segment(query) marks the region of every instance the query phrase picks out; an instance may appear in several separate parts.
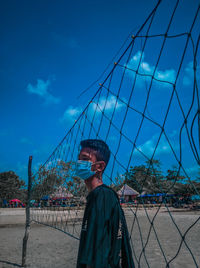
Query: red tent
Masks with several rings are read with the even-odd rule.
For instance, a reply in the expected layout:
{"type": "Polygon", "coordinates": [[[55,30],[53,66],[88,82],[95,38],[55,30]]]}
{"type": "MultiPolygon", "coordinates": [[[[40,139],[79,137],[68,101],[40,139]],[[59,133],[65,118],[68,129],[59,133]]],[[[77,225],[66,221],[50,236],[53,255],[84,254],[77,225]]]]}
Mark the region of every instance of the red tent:
{"type": "Polygon", "coordinates": [[[9,203],[18,202],[19,203],[23,203],[18,199],[13,199],[9,201],[9,203]]]}
{"type": "Polygon", "coordinates": [[[22,203],[23,202],[18,199],[13,199],[9,201],[10,206],[11,205],[15,204],[19,205],[23,207],[24,207],[26,206],[22,203]]]}

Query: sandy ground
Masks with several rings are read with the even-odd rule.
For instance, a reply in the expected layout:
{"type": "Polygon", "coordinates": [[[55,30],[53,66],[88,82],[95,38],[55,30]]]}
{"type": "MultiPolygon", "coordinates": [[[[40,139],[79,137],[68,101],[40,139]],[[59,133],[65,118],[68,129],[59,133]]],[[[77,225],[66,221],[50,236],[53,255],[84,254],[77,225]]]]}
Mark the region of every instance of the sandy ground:
{"type": "MultiPolygon", "coordinates": [[[[130,210],[126,209],[125,213],[129,230],[132,235],[132,244],[134,251],[135,266],[143,268],[148,267],[159,268],[166,267],[166,263],[175,257],[175,259],[169,263],[169,268],[187,268],[200,267],[200,211],[171,211],[171,215],[165,209],[161,209],[157,214],[157,209],[140,210],[136,211],[135,209],[130,210]],[[146,245],[144,252],[141,249],[146,245]],[[184,243],[182,237],[185,234],[184,243]]],[[[27,252],[27,267],[36,268],[71,268],[76,267],[76,261],[79,241],[70,237],[64,233],[55,229],[45,226],[37,224],[32,224],[29,236],[27,252]]],[[[24,231],[25,213],[24,209],[0,209],[0,267],[4,268],[11,267],[21,267],[22,251],[22,242],[24,235],[24,231]]],[[[68,231],[73,231],[74,227],[78,233],[80,229],[80,223],[75,226],[69,227],[68,231]]]]}

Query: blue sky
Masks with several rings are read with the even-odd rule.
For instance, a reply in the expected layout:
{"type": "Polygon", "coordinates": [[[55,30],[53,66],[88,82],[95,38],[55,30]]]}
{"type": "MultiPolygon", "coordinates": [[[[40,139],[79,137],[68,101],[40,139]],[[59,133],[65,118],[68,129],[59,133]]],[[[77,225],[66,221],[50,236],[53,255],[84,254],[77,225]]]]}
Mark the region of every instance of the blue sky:
{"type": "MultiPolygon", "coordinates": [[[[28,156],[33,155],[35,169],[44,162],[66,134],[98,88],[98,82],[79,98],[80,93],[98,78],[116,54],[127,37],[136,33],[158,1],[145,0],[139,1],[52,1],[48,0],[36,1],[25,1],[9,0],[1,3],[1,9],[0,78],[1,119],[0,132],[0,172],[11,170],[15,171],[20,177],[26,180],[28,156]]],[[[151,101],[146,114],[161,124],[165,111],[171,88],[170,82],[174,82],[183,49],[184,39],[181,37],[175,40],[168,39],[167,43],[155,74],[156,78],[170,83],[160,83],[155,81],[154,90],[150,97],[151,101]]],[[[125,75],[125,83],[120,93],[120,98],[117,102],[116,109],[117,118],[112,120],[120,125],[126,106],[130,86],[134,78],[134,69],[138,67],[139,59],[143,58],[139,71],[148,75],[152,75],[160,47],[161,39],[155,39],[149,42],[143,53],[141,48],[145,40],[141,38],[136,42],[130,59],[126,64],[126,54],[120,63],[122,67],[116,67],[116,77],[111,90],[116,93],[119,83],[118,79],[123,71],[123,66],[130,68],[125,75]]],[[[178,84],[181,89],[179,95],[184,108],[188,109],[193,78],[192,59],[192,47],[190,43],[183,65],[178,84]]],[[[169,34],[180,33],[188,31],[198,5],[197,1],[184,0],[177,12],[169,34]]],[[[137,147],[146,154],[152,154],[159,136],[159,129],[145,121],[142,132],[137,141],[137,147]]],[[[175,113],[178,101],[174,99],[171,116],[174,120],[167,120],[166,130],[176,151],[180,150],[178,144],[180,127],[182,120],[180,109],[175,113]]],[[[166,30],[166,21],[174,6],[165,0],[161,6],[153,27],[151,34],[162,33],[166,30]]],[[[110,94],[106,103],[106,89],[102,89],[98,103],[96,98],[89,109],[100,114],[104,106],[109,118],[116,102],[116,95],[110,94]]],[[[150,79],[139,76],[132,101],[132,105],[138,110],[142,110],[150,79]]],[[[198,166],[191,152],[187,154],[189,146],[187,139],[183,134],[184,167],[195,177],[198,170],[198,166]]],[[[164,169],[173,164],[171,150],[162,136],[157,149],[157,158],[166,163],[164,169]]],[[[135,139],[137,128],[137,119],[132,113],[128,113],[127,121],[123,130],[131,139],[135,139]]],[[[125,140],[120,147],[119,162],[128,161],[131,153],[126,151],[129,146],[125,140]]],[[[116,151],[114,145],[118,134],[112,129],[108,139],[114,155],[116,151]]],[[[134,164],[144,163],[141,155],[134,151],[134,164]]],[[[115,62],[132,39],[129,37],[119,54],[115,58],[115,62]]],[[[108,128],[105,121],[100,135],[103,139],[108,128]]],[[[113,65],[111,65],[99,82],[102,82],[113,65]]],[[[197,36],[199,30],[196,26],[193,36],[197,36]]],[[[197,133],[196,124],[193,130],[197,133]]],[[[195,142],[198,134],[194,134],[195,142]]],[[[194,106],[193,115],[197,106],[194,106]]]]}

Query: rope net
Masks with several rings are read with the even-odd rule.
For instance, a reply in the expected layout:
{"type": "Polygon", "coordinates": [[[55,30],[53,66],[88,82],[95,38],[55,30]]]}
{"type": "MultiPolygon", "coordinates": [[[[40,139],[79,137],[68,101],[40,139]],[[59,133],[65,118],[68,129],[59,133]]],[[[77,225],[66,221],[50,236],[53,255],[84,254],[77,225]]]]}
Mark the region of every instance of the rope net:
{"type": "MultiPolygon", "coordinates": [[[[58,229],[75,238],[79,239],[87,192],[84,183],[78,178],[70,175],[79,153],[81,140],[92,138],[104,140],[108,144],[111,151],[111,157],[103,178],[105,184],[118,191],[126,184],[133,188],[139,195],[123,206],[129,230],[131,246],[134,260],[137,267],[172,267],[184,258],[193,267],[200,267],[200,255],[197,245],[199,238],[200,217],[198,211],[191,217],[191,208],[196,208],[191,199],[191,195],[199,195],[200,184],[198,175],[200,163],[199,155],[200,137],[200,111],[199,88],[200,67],[199,63],[200,17],[200,6],[196,4],[186,22],[179,14],[187,14],[187,10],[183,10],[182,1],[158,1],[156,6],[135,35],[130,38],[130,42],[123,53],[106,74],[99,85],[93,85],[94,94],[70,130],[44,164],[33,177],[31,217],[33,221],[45,224],[58,229]],[[177,216],[174,207],[182,207],[187,205],[189,209],[177,216]]],[[[122,189],[120,197],[122,202],[126,196],[122,189]]]]}

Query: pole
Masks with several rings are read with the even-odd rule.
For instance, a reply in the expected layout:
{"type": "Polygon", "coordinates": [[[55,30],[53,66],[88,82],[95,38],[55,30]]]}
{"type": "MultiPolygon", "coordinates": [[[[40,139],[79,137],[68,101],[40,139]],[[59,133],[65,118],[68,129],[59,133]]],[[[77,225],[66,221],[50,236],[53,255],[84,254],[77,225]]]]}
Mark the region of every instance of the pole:
{"type": "Polygon", "coordinates": [[[32,162],[32,156],[29,156],[28,167],[28,191],[27,196],[26,213],[26,219],[25,230],[25,234],[23,240],[22,257],[22,267],[26,267],[26,261],[27,243],[29,235],[30,227],[30,203],[31,197],[32,179],[32,174],[31,170],[32,162]]]}

